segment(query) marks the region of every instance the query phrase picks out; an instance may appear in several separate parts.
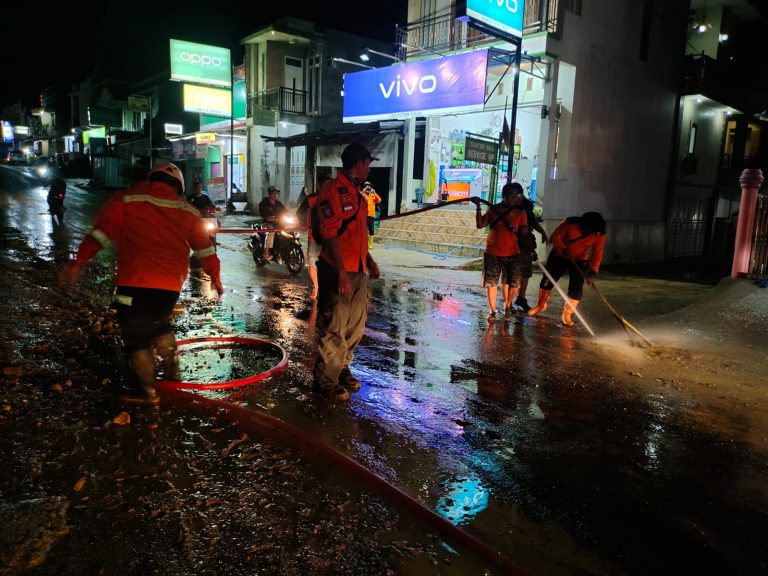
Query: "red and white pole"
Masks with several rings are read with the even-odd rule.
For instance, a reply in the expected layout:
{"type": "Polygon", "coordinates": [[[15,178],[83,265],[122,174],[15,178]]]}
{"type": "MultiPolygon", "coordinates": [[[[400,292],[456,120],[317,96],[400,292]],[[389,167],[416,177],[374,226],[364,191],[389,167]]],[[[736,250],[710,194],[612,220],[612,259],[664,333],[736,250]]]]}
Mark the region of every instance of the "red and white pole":
{"type": "Polygon", "coordinates": [[[749,271],[752,244],[756,213],[757,197],[758,192],[764,180],[761,169],[745,169],[742,173],[739,180],[742,189],[735,241],[732,270],[731,277],[745,276],[749,271]]]}

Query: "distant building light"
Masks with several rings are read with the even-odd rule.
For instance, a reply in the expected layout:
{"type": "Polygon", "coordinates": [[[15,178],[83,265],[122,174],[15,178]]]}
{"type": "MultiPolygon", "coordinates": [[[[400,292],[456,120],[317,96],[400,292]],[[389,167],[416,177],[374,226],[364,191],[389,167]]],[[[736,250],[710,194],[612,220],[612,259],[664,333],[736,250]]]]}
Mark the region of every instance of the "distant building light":
{"type": "Polygon", "coordinates": [[[724,43],[728,41],[729,37],[730,36],[726,33],[720,33],[718,39],[719,43],[724,43]]]}
{"type": "Polygon", "coordinates": [[[708,29],[708,25],[703,23],[698,26],[697,30],[699,33],[703,33],[707,31],[708,29]]]}

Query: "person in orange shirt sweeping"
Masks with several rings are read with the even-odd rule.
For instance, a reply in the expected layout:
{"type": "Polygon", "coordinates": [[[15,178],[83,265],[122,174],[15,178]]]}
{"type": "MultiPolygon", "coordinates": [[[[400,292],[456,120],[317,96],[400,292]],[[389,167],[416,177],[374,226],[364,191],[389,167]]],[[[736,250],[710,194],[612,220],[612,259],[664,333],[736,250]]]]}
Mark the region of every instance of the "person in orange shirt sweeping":
{"type": "MultiPolygon", "coordinates": [[[[569,217],[557,227],[550,237],[552,248],[545,266],[556,282],[568,271],[569,281],[567,296],[568,300],[564,306],[561,318],[562,323],[567,326],[573,326],[572,314],[582,297],[585,277],[590,286],[594,284],[602,260],[606,238],[606,222],[599,212],[588,212],[579,217],[569,217]]],[[[538,304],[528,312],[528,316],[533,316],[547,309],[549,297],[554,286],[545,275],[540,284],[538,304]]]]}

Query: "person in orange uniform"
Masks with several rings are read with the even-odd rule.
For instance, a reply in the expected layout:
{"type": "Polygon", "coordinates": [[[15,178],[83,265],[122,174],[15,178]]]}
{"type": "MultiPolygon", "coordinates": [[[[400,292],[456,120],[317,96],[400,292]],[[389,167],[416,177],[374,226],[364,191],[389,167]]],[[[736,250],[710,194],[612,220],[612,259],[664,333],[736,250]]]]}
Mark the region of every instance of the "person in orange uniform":
{"type": "MultiPolygon", "coordinates": [[[[567,299],[561,317],[562,324],[573,327],[572,315],[583,295],[583,287],[585,278],[590,285],[594,285],[604,252],[606,237],[606,222],[599,212],[588,212],[579,217],[569,217],[557,227],[550,237],[552,248],[546,263],[546,268],[554,280],[558,281],[567,270],[569,277],[567,299]]],[[[540,284],[538,304],[528,312],[528,316],[533,316],[547,309],[548,300],[554,286],[545,275],[540,284]]]]}
{"type": "Polygon", "coordinates": [[[522,265],[517,235],[527,229],[527,214],[520,208],[523,196],[522,186],[518,183],[506,183],[502,190],[502,202],[491,206],[485,214],[482,213],[478,199],[471,199],[476,205],[476,225],[478,229],[485,226],[489,226],[483,268],[483,285],[486,289],[490,309],[488,319],[489,323],[496,320],[496,305],[498,286],[500,275],[504,302],[505,317],[509,318],[516,309],[514,302],[520,285],[522,274],[522,265]]]}
{"type": "Polygon", "coordinates": [[[368,236],[368,246],[369,250],[373,248],[373,244],[375,229],[376,206],[381,203],[381,198],[373,188],[370,182],[365,182],[362,189],[362,193],[367,202],[367,214],[368,236]]]}
{"type": "Polygon", "coordinates": [[[362,338],[367,317],[367,274],[372,281],[379,277],[378,266],[368,251],[367,230],[367,202],[360,192],[362,184],[369,173],[371,161],[378,160],[360,143],[351,143],[341,153],[342,169],[334,179],[325,184],[318,194],[317,210],[322,238],[322,248],[317,264],[319,288],[317,326],[318,330],[318,351],[313,370],[313,390],[334,401],[348,400],[350,391],[354,392],[360,389],[360,382],[349,369],[354,350],[362,338]]]}
{"type": "Polygon", "coordinates": [[[176,342],[170,323],[171,315],[189,271],[189,252],[191,247],[211,280],[212,286],[221,297],[224,291],[220,277],[220,262],[197,209],[189,205],[184,198],[184,180],[182,172],[174,164],[165,164],[150,171],[147,180],[114,195],[96,217],[91,230],[80,246],[75,261],[63,269],[60,279],[63,284],[72,284],[76,282],[86,264],[104,247],[114,243],[117,250],[117,272],[113,306],[116,310],[126,356],[134,385],[141,389],[143,396],[126,398],[157,403],[155,348],[161,359],[164,379],[180,380],[176,342]]]}

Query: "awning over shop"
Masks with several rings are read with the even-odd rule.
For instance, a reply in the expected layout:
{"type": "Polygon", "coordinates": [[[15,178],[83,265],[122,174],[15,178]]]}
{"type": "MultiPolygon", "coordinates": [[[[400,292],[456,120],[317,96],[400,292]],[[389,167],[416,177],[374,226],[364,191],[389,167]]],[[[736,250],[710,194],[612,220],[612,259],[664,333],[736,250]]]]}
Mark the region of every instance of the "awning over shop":
{"type": "Polygon", "coordinates": [[[369,140],[379,135],[392,134],[402,131],[403,121],[394,121],[392,122],[378,122],[351,130],[328,131],[324,130],[314,131],[287,137],[261,136],[265,140],[273,143],[279,147],[293,147],[310,146],[315,147],[349,143],[360,140],[369,140]]]}

